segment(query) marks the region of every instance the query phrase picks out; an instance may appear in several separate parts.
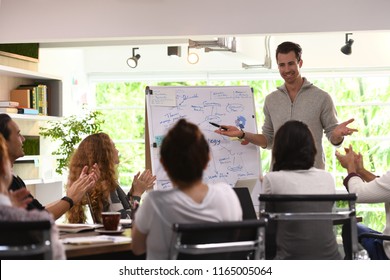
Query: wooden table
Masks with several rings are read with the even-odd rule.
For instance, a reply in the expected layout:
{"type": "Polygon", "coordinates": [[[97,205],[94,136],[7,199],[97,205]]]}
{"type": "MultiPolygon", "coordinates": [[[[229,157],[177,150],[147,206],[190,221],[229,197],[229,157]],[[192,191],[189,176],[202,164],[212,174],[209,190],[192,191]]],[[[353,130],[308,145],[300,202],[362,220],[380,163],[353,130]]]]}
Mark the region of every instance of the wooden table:
{"type": "MultiPolygon", "coordinates": [[[[67,259],[85,259],[89,260],[102,259],[144,259],[146,256],[135,256],[132,252],[132,245],[130,240],[129,242],[117,243],[109,243],[81,245],[64,244],[65,251],[67,259]]],[[[100,234],[92,230],[87,232],[77,233],[66,233],[60,235],[60,239],[72,237],[95,236],[100,234]]],[[[123,236],[131,237],[131,229],[128,227],[122,235],[123,236]]]]}

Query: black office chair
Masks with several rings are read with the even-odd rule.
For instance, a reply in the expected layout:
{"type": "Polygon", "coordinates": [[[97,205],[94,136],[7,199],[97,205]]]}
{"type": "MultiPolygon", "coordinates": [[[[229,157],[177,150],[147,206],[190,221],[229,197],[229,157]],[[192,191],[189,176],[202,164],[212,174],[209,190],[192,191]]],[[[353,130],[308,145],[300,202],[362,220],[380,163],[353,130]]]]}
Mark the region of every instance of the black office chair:
{"type": "Polygon", "coordinates": [[[265,231],[267,222],[265,218],[260,220],[249,220],[230,222],[211,222],[184,224],[173,224],[174,235],[170,250],[169,258],[172,259],[258,259],[264,259],[265,255],[264,249],[265,241],[265,231]]]}
{"type": "MultiPolygon", "coordinates": [[[[362,243],[362,239],[367,238],[371,238],[386,241],[390,241],[390,235],[386,235],[382,233],[365,232],[358,235],[358,242],[361,243],[362,243]]],[[[372,260],[377,260],[376,256],[369,255],[369,258],[372,260]]],[[[376,245],[379,246],[379,245],[380,244],[376,245]]]]}
{"type": "MultiPolygon", "coordinates": [[[[260,206],[260,217],[268,219],[266,251],[267,252],[266,259],[274,259],[276,252],[276,244],[275,235],[282,226],[284,230],[288,227],[297,228],[299,225],[300,231],[302,228],[302,234],[309,232],[312,234],[316,231],[321,234],[321,230],[332,230],[333,225],[338,224],[344,224],[348,227],[350,236],[347,246],[351,251],[347,254],[353,259],[358,259],[358,250],[355,203],[356,201],[356,194],[306,195],[291,195],[259,194],[260,206]],[[338,209],[333,206],[335,201],[346,201],[348,204],[348,209],[338,209]]],[[[324,242],[324,240],[318,240],[318,242],[324,242]]]]}
{"type": "Polygon", "coordinates": [[[386,235],[381,233],[363,233],[358,236],[359,243],[364,238],[373,238],[383,240],[390,241],[390,235],[386,235]]]}
{"type": "Polygon", "coordinates": [[[235,192],[238,198],[239,199],[243,214],[243,220],[252,219],[257,219],[257,215],[252,200],[251,195],[248,188],[238,188],[234,187],[233,189],[235,192]]]}
{"type": "Polygon", "coordinates": [[[13,260],[20,259],[52,259],[51,234],[50,235],[51,223],[47,220],[40,221],[0,221],[0,257],[2,260],[9,259],[13,260]]]}

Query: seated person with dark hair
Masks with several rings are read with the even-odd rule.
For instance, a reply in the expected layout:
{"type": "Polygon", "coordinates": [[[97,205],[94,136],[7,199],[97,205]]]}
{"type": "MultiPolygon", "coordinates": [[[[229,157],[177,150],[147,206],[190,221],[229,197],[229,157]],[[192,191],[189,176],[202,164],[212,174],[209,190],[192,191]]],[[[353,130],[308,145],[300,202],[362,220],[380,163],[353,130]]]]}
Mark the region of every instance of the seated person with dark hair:
{"type": "Polygon", "coordinates": [[[174,187],[170,190],[156,191],[150,192],[145,198],[135,215],[132,230],[132,249],[135,254],[142,254],[146,252],[147,259],[167,259],[169,255],[169,249],[173,234],[172,227],[173,223],[186,223],[232,221],[242,221],[242,210],[238,199],[231,186],[225,183],[206,184],[202,180],[204,170],[207,166],[210,157],[208,144],[204,136],[196,125],[181,119],[169,131],[162,143],[160,153],[160,160],[174,187]]]}
{"type": "MultiPolygon", "coordinates": [[[[35,221],[43,221],[47,220],[51,222],[51,236],[52,258],[55,259],[65,259],[65,253],[62,244],[59,240],[59,233],[52,217],[48,212],[35,210],[33,211],[28,211],[22,208],[27,207],[27,204],[31,202],[32,198],[14,200],[13,197],[8,190],[8,188],[12,180],[11,165],[9,160],[6,142],[0,133],[0,221],[12,222],[35,221]]],[[[12,236],[8,236],[4,233],[0,232],[0,238],[6,238],[7,242],[12,242],[16,245],[32,240],[36,240],[37,236],[24,231],[12,234],[12,236]]]]}
{"type": "MultiPolygon", "coordinates": [[[[54,219],[58,219],[60,217],[76,203],[80,201],[86,192],[87,192],[93,188],[95,183],[100,176],[100,172],[96,163],[91,167],[85,166],[79,177],[67,190],[67,195],[61,199],[44,206],[36,199],[29,194],[32,200],[27,207],[28,210],[36,209],[41,210],[46,210],[53,215],[54,219]]],[[[5,114],[0,114],[0,135],[2,135],[6,141],[10,162],[13,165],[17,159],[24,156],[23,145],[25,139],[20,133],[19,126],[13,121],[9,115],[5,114]]],[[[13,179],[9,188],[11,192],[26,188],[25,184],[21,178],[13,174],[13,179]]]]}
{"type": "MultiPolygon", "coordinates": [[[[263,183],[263,193],[270,194],[335,194],[335,181],[330,173],[314,167],[315,157],[317,151],[314,139],[310,130],[306,124],[300,121],[293,120],[285,123],[280,127],[276,134],[272,152],[274,162],[273,171],[266,174],[263,183]]],[[[275,259],[341,259],[333,229],[332,221],[278,221],[276,235],[276,255],[275,259]]],[[[293,210],[305,212],[305,203],[300,202],[294,207],[288,207],[289,211],[293,210]]],[[[331,211],[332,205],[327,202],[320,206],[318,202],[312,202],[317,204],[319,209],[323,208],[325,212],[331,211]]],[[[275,203],[275,207],[285,207],[275,203]]],[[[284,212],[277,208],[276,212],[284,212]]]]}

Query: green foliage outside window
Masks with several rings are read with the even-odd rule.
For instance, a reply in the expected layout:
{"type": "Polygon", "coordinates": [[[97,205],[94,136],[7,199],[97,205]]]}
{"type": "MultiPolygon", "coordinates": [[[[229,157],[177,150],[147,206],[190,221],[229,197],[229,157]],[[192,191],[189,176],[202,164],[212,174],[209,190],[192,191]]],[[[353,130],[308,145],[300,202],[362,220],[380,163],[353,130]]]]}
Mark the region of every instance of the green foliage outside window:
{"type": "MultiPolygon", "coordinates": [[[[132,175],[145,168],[145,86],[152,86],[231,86],[248,85],[253,88],[255,101],[258,130],[260,132],[264,120],[263,107],[265,96],[284,83],[280,79],[268,79],[266,80],[216,81],[166,82],[151,84],[140,82],[101,82],[96,85],[96,107],[104,116],[105,122],[101,129],[113,138],[120,153],[121,164],[119,165],[120,183],[122,187],[131,186],[132,175]]],[[[329,93],[332,97],[336,107],[340,121],[345,121],[351,118],[355,118],[355,122],[350,126],[358,128],[359,132],[345,138],[342,148],[351,144],[356,151],[363,154],[366,167],[378,175],[385,173],[389,168],[390,128],[390,116],[387,112],[390,105],[390,79],[386,77],[332,77],[326,78],[308,79],[314,84],[329,93]]],[[[357,204],[358,216],[362,216],[365,224],[379,231],[383,230],[385,222],[384,204],[357,204]]],[[[337,163],[334,155],[335,149],[324,136],[324,147],[326,158],[326,169],[335,176],[337,189],[344,189],[342,181],[347,172],[337,163]]],[[[271,154],[270,150],[261,149],[261,161],[264,174],[269,171],[271,154]]]]}

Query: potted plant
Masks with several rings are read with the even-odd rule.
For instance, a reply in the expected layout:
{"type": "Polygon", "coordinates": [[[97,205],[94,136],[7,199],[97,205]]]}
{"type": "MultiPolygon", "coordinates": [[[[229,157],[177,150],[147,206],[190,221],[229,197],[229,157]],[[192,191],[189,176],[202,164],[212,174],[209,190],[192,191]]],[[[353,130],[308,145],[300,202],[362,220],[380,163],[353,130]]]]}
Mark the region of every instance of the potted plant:
{"type": "Polygon", "coordinates": [[[58,165],[55,172],[62,175],[65,170],[67,170],[70,158],[74,150],[84,137],[96,133],[101,132],[101,126],[105,121],[101,119],[102,113],[97,111],[93,111],[81,116],[73,115],[62,119],[58,121],[49,121],[47,127],[40,127],[40,131],[39,134],[44,137],[50,138],[60,143],[59,148],[51,154],[61,156],[57,159],[58,165]]]}

